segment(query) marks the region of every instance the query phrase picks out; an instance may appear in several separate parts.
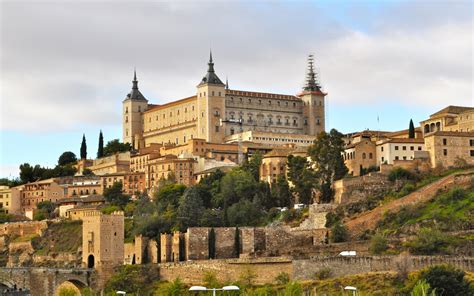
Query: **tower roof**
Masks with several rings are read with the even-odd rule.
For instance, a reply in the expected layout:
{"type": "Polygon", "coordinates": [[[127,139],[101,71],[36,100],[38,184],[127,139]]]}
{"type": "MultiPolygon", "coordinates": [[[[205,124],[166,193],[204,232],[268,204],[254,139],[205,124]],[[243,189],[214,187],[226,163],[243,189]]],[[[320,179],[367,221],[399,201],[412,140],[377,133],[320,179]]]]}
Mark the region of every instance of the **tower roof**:
{"type": "Polygon", "coordinates": [[[132,89],[125,99],[125,100],[129,99],[134,100],[143,100],[147,101],[147,100],[138,89],[138,82],[136,74],[136,70],[134,70],[134,77],[132,81],[132,89]]]}
{"type": "Polygon", "coordinates": [[[308,70],[306,78],[306,83],[304,87],[303,88],[304,91],[314,91],[321,92],[321,87],[318,82],[317,75],[314,70],[314,58],[312,54],[311,53],[308,57],[308,70]]]}
{"type": "Polygon", "coordinates": [[[211,84],[224,85],[224,84],[215,73],[213,60],[212,57],[212,50],[210,53],[210,58],[208,64],[208,70],[206,74],[202,79],[199,85],[208,83],[211,84]]]}

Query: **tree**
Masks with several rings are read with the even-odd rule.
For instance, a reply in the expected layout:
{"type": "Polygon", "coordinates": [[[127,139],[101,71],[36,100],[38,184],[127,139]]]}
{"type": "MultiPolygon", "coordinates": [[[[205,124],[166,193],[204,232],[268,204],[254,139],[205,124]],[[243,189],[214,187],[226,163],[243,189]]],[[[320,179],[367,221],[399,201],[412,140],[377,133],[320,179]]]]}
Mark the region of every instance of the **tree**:
{"type": "Polygon", "coordinates": [[[292,200],[292,196],[290,190],[289,185],[286,179],[283,175],[281,175],[277,177],[276,182],[272,184],[271,190],[271,194],[276,206],[281,207],[289,207],[291,204],[292,200]]]}
{"type": "Polygon", "coordinates": [[[335,243],[342,242],[344,242],[348,240],[349,236],[347,229],[342,223],[338,222],[332,227],[330,237],[331,241],[335,243]]]}
{"type": "Polygon", "coordinates": [[[86,168],[84,169],[83,170],[82,175],[85,176],[93,176],[95,175],[93,171],[91,169],[87,168],[86,168]]]}
{"type": "Polygon", "coordinates": [[[44,201],[37,204],[37,210],[34,214],[34,220],[40,221],[41,220],[49,219],[53,217],[53,213],[56,207],[55,204],[49,201],[44,201]]]}
{"type": "Polygon", "coordinates": [[[187,189],[186,190],[179,200],[179,206],[177,210],[178,218],[180,220],[181,230],[185,231],[189,227],[199,226],[201,215],[204,210],[203,202],[200,195],[200,189],[194,186],[187,189]]]}
{"type": "Polygon", "coordinates": [[[29,163],[25,163],[21,165],[20,164],[19,170],[20,168],[20,180],[24,183],[28,183],[34,181],[33,168],[29,163]]]}
{"type": "Polygon", "coordinates": [[[329,133],[321,132],[316,139],[314,144],[310,146],[308,152],[313,162],[319,184],[319,190],[321,194],[321,202],[328,203],[331,201],[333,193],[331,187],[334,181],[338,180],[344,177],[348,171],[347,167],[345,166],[342,154],[344,150],[344,143],[342,139],[343,135],[333,128],[329,133]]]}
{"type": "Polygon", "coordinates": [[[228,226],[257,226],[262,218],[262,213],[259,205],[252,202],[247,199],[243,199],[229,207],[227,211],[228,219],[228,226]]]}
{"type": "Polygon", "coordinates": [[[123,209],[128,202],[130,201],[130,196],[123,194],[122,187],[122,182],[114,182],[114,183],[111,188],[106,188],[104,191],[103,195],[106,200],[107,201],[113,205],[117,206],[123,209]]]}
{"type": "Polygon", "coordinates": [[[108,156],[113,155],[117,153],[130,151],[132,147],[131,147],[130,143],[120,143],[118,139],[115,139],[108,142],[104,149],[104,156],[108,156]]]}
{"type": "Polygon", "coordinates": [[[182,184],[173,183],[162,186],[164,187],[159,188],[154,197],[154,201],[157,206],[159,213],[164,212],[170,205],[172,209],[176,209],[179,205],[180,198],[183,194],[186,189],[186,186],[182,184]]]}
{"type": "Polygon", "coordinates": [[[80,151],[80,155],[81,159],[87,159],[87,146],[86,141],[85,134],[83,134],[82,142],[81,144],[80,151]]]}
{"type": "Polygon", "coordinates": [[[69,151],[65,151],[67,152],[62,153],[58,160],[58,164],[59,166],[63,166],[68,164],[72,164],[76,162],[77,161],[77,157],[76,156],[73,152],[69,151]]]}
{"type": "Polygon", "coordinates": [[[310,204],[312,196],[312,191],[315,185],[315,176],[314,171],[310,168],[308,163],[305,157],[289,155],[287,164],[288,168],[288,179],[292,182],[293,186],[292,191],[297,195],[299,203],[310,204]]]}
{"type": "Polygon", "coordinates": [[[370,253],[374,255],[380,255],[388,249],[387,241],[385,237],[381,234],[374,234],[376,235],[372,236],[369,249],[370,253]]]}
{"type": "Polygon", "coordinates": [[[410,292],[410,296],[436,296],[436,289],[432,289],[430,294],[429,292],[431,288],[429,284],[423,279],[424,280],[419,280],[414,287],[411,293],[410,292]]]}
{"type": "Polygon", "coordinates": [[[100,158],[104,156],[104,148],[103,135],[101,130],[100,130],[98,146],[97,158],[100,158]]]}
{"type": "Polygon", "coordinates": [[[209,259],[215,259],[215,251],[216,253],[215,246],[215,231],[212,227],[209,233],[208,245],[209,259]]]}
{"type": "Polygon", "coordinates": [[[460,296],[466,296],[474,294],[474,288],[470,286],[469,281],[465,277],[465,272],[456,268],[452,266],[446,265],[439,265],[435,266],[432,266],[428,268],[421,272],[419,276],[419,280],[425,280],[429,285],[431,289],[436,289],[436,295],[443,296],[453,295],[460,296]]]}
{"type": "Polygon", "coordinates": [[[415,138],[415,129],[412,119],[410,119],[409,128],[409,138],[415,138]]]}
{"type": "Polygon", "coordinates": [[[257,153],[253,154],[251,158],[242,165],[242,169],[250,173],[254,178],[256,182],[259,182],[260,174],[259,175],[260,165],[261,165],[263,156],[261,152],[255,152],[257,153]]]}

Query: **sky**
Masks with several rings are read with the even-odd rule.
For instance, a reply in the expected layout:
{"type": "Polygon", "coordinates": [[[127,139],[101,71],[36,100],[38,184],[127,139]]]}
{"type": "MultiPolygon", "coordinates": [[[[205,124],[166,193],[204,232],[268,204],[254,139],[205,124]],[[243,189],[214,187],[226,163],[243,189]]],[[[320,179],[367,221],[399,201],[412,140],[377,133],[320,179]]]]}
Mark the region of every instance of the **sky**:
{"type": "Polygon", "coordinates": [[[0,177],[17,177],[21,162],[53,167],[62,151],[73,151],[78,156],[83,133],[87,140],[89,158],[96,155],[99,130],[103,131],[106,142],[121,137],[121,103],[130,90],[134,67],[137,71],[140,90],[152,104],[160,104],[194,95],[198,83],[206,71],[209,51],[212,47],[216,72],[223,81],[228,76],[230,89],[296,94],[303,87],[308,53],[314,54],[321,85],[327,93],[326,126],[346,133],[366,129],[397,130],[406,129],[411,118],[416,125],[431,114],[449,105],[473,106],[473,5],[471,1],[241,1],[69,1],[0,1],[0,177]]]}

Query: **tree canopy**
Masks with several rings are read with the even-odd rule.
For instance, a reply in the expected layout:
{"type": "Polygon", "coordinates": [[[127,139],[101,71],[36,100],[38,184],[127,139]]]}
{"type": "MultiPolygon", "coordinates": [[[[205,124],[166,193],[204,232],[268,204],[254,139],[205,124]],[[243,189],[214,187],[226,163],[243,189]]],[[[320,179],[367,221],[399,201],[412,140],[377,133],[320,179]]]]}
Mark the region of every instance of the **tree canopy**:
{"type": "Polygon", "coordinates": [[[108,156],[113,155],[117,153],[130,151],[132,147],[131,147],[130,143],[122,143],[117,139],[115,139],[108,142],[104,149],[104,156],[108,156]]]}
{"type": "Polygon", "coordinates": [[[100,158],[104,156],[104,144],[102,131],[100,131],[98,145],[97,158],[100,158]]]}
{"type": "Polygon", "coordinates": [[[69,151],[67,151],[62,154],[61,155],[58,160],[58,165],[61,166],[67,165],[69,164],[73,164],[77,161],[77,157],[76,156],[73,152],[69,151]]]}
{"type": "Polygon", "coordinates": [[[415,129],[414,124],[412,119],[410,119],[409,128],[409,138],[415,138],[415,129]]]}

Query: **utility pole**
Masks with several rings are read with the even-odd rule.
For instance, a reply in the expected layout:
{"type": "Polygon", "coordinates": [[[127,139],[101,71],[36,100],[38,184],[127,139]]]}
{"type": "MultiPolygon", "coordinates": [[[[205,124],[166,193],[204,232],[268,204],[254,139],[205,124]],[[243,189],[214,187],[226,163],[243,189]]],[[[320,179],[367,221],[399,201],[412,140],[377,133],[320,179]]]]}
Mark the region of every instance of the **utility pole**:
{"type": "Polygon", "coordinates": [[[238,125],[240,126],[238,136],[238,163],[240,166],[243,162],[242,140],[243,126],[242,128],[243,122],[241,118],[239,119],[230,119],[226,120],[220,119],[220,126],[223,126],[224,123],[226,123],[238,125]]]}

